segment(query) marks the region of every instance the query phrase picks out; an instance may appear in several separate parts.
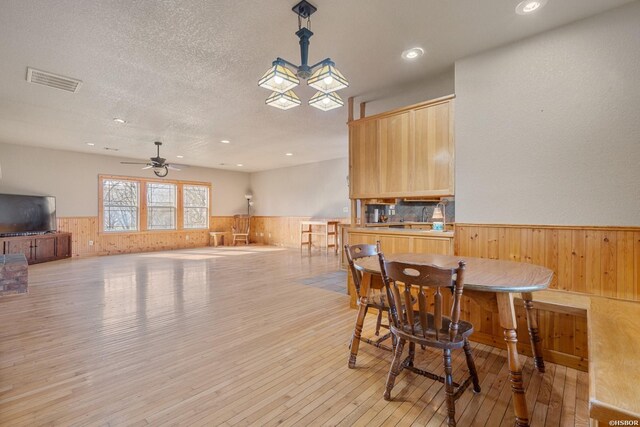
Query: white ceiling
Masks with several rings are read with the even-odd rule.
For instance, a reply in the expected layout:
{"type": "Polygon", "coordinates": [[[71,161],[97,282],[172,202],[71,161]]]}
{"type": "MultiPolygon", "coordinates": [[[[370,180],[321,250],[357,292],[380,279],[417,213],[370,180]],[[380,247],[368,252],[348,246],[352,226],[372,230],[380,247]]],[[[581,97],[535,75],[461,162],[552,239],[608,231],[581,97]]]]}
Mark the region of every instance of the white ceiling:
{"type": "MultiPolygon", "coordinates": [[[[257,86],[257,81],[278,55],[299,64],[296,16],[290,10],[297,0],[156,1],[144,0],[81,1],[3,0],[0,22],[0,142],[13,143],[146,159],[154,153],[153,140],[164,141],[163,156],[179,163],[247,171],[255,171],[347,156],[346,107],[324,113],[304,104],[315,91],[305,86],[297,89],[304,105],[284,112],[263,104],[269,92],[257,86]],[[81,79],[84,85],[74,94],[25,82],[27,66],[81,79]],[[120,126],[111,120],[122,116],[128,123],[120,126]],[[118,152],[105,151],[104,147],[118,148],[118,152]],[[226,138],[233,142],[227,145],[218,142],[226,138]]],[[[312,18],[311,63],[330,56],[352,85],[339,94],[367,100],[394,87],[405,87],[451,67],[456,59],[538,33],[623,4],[631,0],[552,0],[533,16],[519,16],[514,11],[517,0],[311,0],[320,9],[312,18]],[[402,50],[415,46],[424,47],[426,55],[411,64],[399,57],[402,50]]]]}

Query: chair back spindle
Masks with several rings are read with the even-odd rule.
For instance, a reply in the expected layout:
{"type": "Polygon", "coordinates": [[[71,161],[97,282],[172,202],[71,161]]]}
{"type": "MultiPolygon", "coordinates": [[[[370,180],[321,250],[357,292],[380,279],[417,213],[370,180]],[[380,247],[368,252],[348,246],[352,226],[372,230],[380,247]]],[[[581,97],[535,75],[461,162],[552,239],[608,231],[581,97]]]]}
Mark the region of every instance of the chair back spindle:
{"type": "Polygon", "coordinates": [[[368,244],[349,245],[345,244],[344,248],[356,291],[359,297],[360,293],[362,277],[362,273],[356,269],[354,262],[359,259],[367,257],[377,256],[380,250],[379,241],[376,245],[368,244]]]}
{"type": "Polygon", "coordinates": [[[465,263],[460,261],[457,268],[451,269],[428,265],[419,265],[385,260],[384,254],[378,253],[383,281],[390,301],[392,322],[397,329],[416,335],[416,327],[419,323],[422,338],[427,338],[427,334],[433,334],[436,340],[445,339],[453,342],[458,334],[461,300],[463,292],[465,263]],[[441,288],[447,288],[453,295],[450,313],[450,321],[443,322],[443,297],[441,288]],[[434,297],[433,312],[429,312],[429,306],[425,289],[432,288],[434,297]],[[417,288],[417,312],[412,306],[411,287],[417,288]],[[400,290],[399,282],[404,285],[404,290],[400,290]],[[443,328],[448,324],[448,329],[443,328]]]}

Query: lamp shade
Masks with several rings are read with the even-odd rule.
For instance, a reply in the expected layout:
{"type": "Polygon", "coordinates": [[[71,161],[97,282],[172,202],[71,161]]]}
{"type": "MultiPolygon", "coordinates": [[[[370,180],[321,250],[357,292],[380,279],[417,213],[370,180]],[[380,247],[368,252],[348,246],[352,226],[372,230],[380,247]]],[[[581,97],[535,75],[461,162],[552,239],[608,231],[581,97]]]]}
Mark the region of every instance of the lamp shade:
{"type": "Polygon", "coordinates": [[[334,92],[326,93],[319,91],[309,100],[309,105],[310,105],[323,111],[328,111],[333,109],[338,108],[344,105],[343,101],[337,93],[334,92]]]}
{"type": "Polygon", "coordinates": [[[290,90],[284,93],[273,92],[266,100],[266,104],[280,109],[285,110],[301,105],[301,99],[292,91],[290,90]]]}
{"type": "Polygon", "coordinates": [[[440,206],[436,206],[433,213],[432,218],[435,222],[435,220],[439,220],[440,221],[444,219],[443,212],[440,206]]]}
{"type": "Polygon", "coordinates": [[[327,61],[315,72],[311,76],[308,80],[308,85],[324,93],[334,92],[349,86],[349,84],[345,77],[338,71],[333,62],[327,61]]]}
{"type": "Polygon", "coordinates": [[[272,91],[280,93],[284,93],[294,88],[299,84],[299,80],[289,69],[285,67],[283,63],[278,61],[274,61],[272,66],[261,78],[258,83],[259,86],[272,91]]]}

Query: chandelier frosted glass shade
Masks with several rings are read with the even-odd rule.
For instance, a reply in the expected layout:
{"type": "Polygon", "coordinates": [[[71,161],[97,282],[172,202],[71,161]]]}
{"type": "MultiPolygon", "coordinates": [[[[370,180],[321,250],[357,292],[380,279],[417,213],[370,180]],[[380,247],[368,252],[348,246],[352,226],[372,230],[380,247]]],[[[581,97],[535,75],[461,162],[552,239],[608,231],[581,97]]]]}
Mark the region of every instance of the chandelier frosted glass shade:
{"type": "Polygon", "coordinates": [[[302,103],[300,99],[293,91],[289,90],[289,91],[282,93],[277,92],[273,92],[266,100],[266,104],[283,110],[287,110],[294,107],[298,106],[302,103]]]}
{"type": "Polygon", "coordinates": [[[259,86],[272,91],[280,93],[284,93],[291,90],[299,84],[299,80],[289,69],[284,66],[284,64],[275,60],[272,66],[262,77],[258,82],[259,86]]]}
{"type": "Polygon", "coordinates": [[[324,93],[334,92],[340,90],[349,86],[349,83],[339,70],[335,66],[334,62],[325,62],[319,69],[314,72],[308,80],[308,85],[324,93]]]}
{"type": "Polygon", "coordinates": [[[318,91],[309,101],[309,105],[310,105],[323,111],[328,111],[333,109],[338,108],[344,105],[344,103],[340,96],[336,92],[325,93],[318,91]]]}
{"type": "Polygon", "coordinates": [[[321,110],[326,111],[343,106],[344,102],[335,92],[349,86],[347,79],[335,67],[335,63],[328,57],[314,64],[308,63],[310,39],[314,34],[311,30],[311,17],[318,9],[307,0],[301,0],[291,9],[297,15],[298,29],[295,33],[299,40],[300,52],[300,66],[281,57],[277,57],[265,74],[259,80],[258,85],[271,91],[271,95],[266,99],[266,104],[280,109],[286,110],[297,106],[301,104],[300,98],[292,91],[302,80],[306,80],[308,85],[319,91],[309,100],[309,104],[321,110]]]}

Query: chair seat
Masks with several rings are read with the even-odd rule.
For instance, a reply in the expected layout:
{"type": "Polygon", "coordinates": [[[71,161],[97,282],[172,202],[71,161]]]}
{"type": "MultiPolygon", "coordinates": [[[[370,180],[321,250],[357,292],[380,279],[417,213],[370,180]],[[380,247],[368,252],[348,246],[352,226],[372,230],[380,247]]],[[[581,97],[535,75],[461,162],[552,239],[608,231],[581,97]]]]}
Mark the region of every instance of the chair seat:
{"type": "MultiPolygon", "coordinates": [[[[380,291],[370,291],[367,299],[368,301],[367,305],[371,307],[378,308],[385,310],[389,309],[388,299],[384,292],[380,291]]],[[[412,296],[411,300],[414,305],[417,300],[412,296]]]]}
{"type": "Polygon", "coordinates": [[[367,305],[376,308],[387,309],[388,311],[389,306],[387,296],[382,292],[370,292],[367,299],[368,302],[367,305]]]}
{"type": "Polygon", "coordinates": [[[438,340],[436,337],[436,333],[434,317],[431,313],[427,314],[427,328],[423,331],[422,327],[419,320],[419,313],[414,310],[414,315],[415,323],[413,327],[413,332],[410,325],[405,325],[402,331],[391,325],[391,331],[399,337],[416,343],[422,345],[445,349],[463,348],[465,339],[473,333],[473,325],[467,321],[460,320],[458,324],[458,333],[452,342],[449,335],[449,327],[451,320],[443,315],[442,320],[442,328],[439,332],[438,340]]]}

